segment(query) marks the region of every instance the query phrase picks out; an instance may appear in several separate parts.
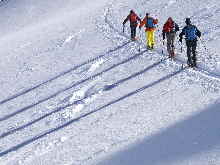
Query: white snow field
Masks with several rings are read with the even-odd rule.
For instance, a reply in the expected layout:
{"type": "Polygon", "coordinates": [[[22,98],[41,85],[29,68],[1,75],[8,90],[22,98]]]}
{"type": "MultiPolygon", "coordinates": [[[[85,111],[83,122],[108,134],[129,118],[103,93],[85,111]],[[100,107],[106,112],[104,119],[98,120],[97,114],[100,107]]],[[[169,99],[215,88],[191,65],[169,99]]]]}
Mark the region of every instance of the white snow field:
{"type": "Polygon", "coordinates": [[[220,0],[214,0],[91,0],[1,0],[0,5],[0,37],[0,165],[220,165],[220,56],[220,0]],[[202,31],[202,36],[198,43],[198,69],[195,70],[181,66],[186,64],[186,47],[183,41],[183,53],[177,39],[175,44],[177,53],[175,61],[169,60],[161,39],[161,28],[170,15],[183,29],[185,17],[191,17],[192,22],[202,31]],[[156,33],[156,48],[151,51],[146,51],[145,44],[144,30],[136,32],[139,38],[138,42],[131,42],[129,36],[130,31],[128,22],[124,34],[122,30],[122,22],[132,8],[143,18],[146,12],[157,18],[159,22],[156,33]]]}

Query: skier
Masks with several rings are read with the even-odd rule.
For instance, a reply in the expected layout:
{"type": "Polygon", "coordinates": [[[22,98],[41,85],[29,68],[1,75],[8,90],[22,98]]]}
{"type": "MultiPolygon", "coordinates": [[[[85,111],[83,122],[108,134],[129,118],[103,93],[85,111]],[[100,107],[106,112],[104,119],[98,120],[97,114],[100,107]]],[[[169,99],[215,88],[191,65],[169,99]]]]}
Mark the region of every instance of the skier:
{"type": "Polygon", "coordinates": [[[179,31],[179,26],[175,23],[171,17],[169,17],[165,24],[164,24],[162,32],[163,40],[163,44],[166,37],[167,41],[167,51],[169,55],[170,58],[174,58],[174,48],[175,50],[174,45],[174,43],[176,35],[176,32],[179,31]]]}
{"type": "Polygon", "coordinates": [[[136,40],[136,29],[138,25],[138,21],[141,22],[141,20],[133,10],[130,10],[130,13],[123,22],[123,30],[126,23],[129,19],[130,23],[131,33],[131,40],[134,40],[132,41],[136,40]]]}
{"type": "Polygon", "coordinates": [[[196,26],[191,24],[191,22],[190,18],[186,18],[185,22],[186,24],[186,25],[182,30],[182,31],[179,36],[180,38],[179,40],[182,44],[182,39],[184,34],[185,36],[186,43],[187,49],[187,55],[188,59],[187,63],[189,67],[195,67],[197,66],[196,59],[196,53],[197,41],[197,37],[201,38],[201,33],[196,26]]]}
{"type": "Polygon", "coordinates": [[[142,26],[145,25],[146,40],[146,44],[148,49],[153,49],[155,44],[155,40],[154,33],[156,29],[156,24],[158,23],[158,19],[156,19],[152,17],[149,16],[149,13],[146,13],[146,15],[144,19],[142,20],[140,25],[139,28],[141,31],[142,26]]]}

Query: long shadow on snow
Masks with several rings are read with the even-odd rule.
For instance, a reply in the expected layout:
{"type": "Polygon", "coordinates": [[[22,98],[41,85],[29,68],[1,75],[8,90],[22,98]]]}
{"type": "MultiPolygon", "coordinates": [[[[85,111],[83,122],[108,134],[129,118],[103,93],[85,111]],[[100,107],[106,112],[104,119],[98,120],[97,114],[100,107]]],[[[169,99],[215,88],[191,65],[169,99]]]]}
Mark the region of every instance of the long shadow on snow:
{"type": "Polygon", "coordinates": [[[0,157],[6,155],[11,152],[16,151],[21,148],[24,147],[29,144],[50,134],[60,130],[80,120],[81,119],[86,117],[92,114],[102,110],[110,106],[127,98],[145,90],[158,84],[178,74],[185,69],[181,69],[179,70],[161,78],[147,85],[140,88],[125,95],[106,104],[94,110],[87,113],[72,120],[62,125],[55,128],[49,130],[40,134],[25,141],[2,152],[0,152],[0,157]]]}
{"type": "MultiPolygon", "coordinates": [[[[69,107],[75,104],[81,103],[84,100],[90,97],[90,96],[91,95],[87,96],[70,104],[63,106],[57,108],[53,110],[53,111],[46,114],[26,124],[23,124],[23,125],[6,132],[5,132],[0,135],[0,139],[10,135],[16,132],[17,131],[24,129],[42,120],[47,117],[64,109],[65,108],[69,107]]],[[[163,60],[162,60],[153,64],[138,72],[137,72],[126,78],[119,80],[116,82],[110,85],[105,86],[103,90],[106,91],[110,90],[129,80],[134,78],[142,74],[143,74],[153,68],[160,64],[162,61],[167,60],[165,59],[163,60]]]]}
{"type": "Polygon", "coordinates": [[[219,134],[220,127],[219,122],[220,110],[219,112],[220,103],[218,103],[209,107],[197,114],[189,118],[175,124],[169,127],[165,130],[152,136],[147,138],[141,142],[136,144],[113,155],[98,163],[100,165],[111,165],[109,164],[120,165],[124,164],[128,165],[133,164],[160,165],[178,164],[178,161],[182,161],[200,153],[212,150],[214,147],[218,147],[220,144],[220,132],[219,134]]]}
{"type": "Polygon", "coordinates": [[[83,62],[83,63],[73,67],[74,68],[70,68],[70,69],[60,73],[57,75],[48,80],[45,81],[37,85],[30,88],[24,90],[5,99],[1,101],[0,100],[0,105],[1,105],[14,99],[20,96],[28,93],[40,87],[57,79],[77,69],[85,65],[95,61],[101,58],[109,55],[109,54],[122,48],[132,42],[130,41],[128,41],[119,46],[115,48],[110,50],[102,55],[96,57],[92,59],[87,60],[89,61],[83,62]]]}
{"type": "Polygon", "coordinates": [[[55,97],[61,93],[62,93],[68,90],[81,84],[85,82],[93,79],[99,76],[100,76],[105,73],[123,64],[130,62],[130,61],[135,59],[147,51],[148,50],[145,50],[141,52],[123,61],[116,64],[114,64],[110,67],[100,72],[85,79],[79,81],[63,89],[58,91],[54,94],[51,95],[46,98],[42,99],[36,103],[32,104],[20,109],[15,111],[16,112],[11,113],[0,118],[0,122],[4,121],[14,116],[26,111],[31,108],[33,108],[33,107],[42,103],[50,99],[55,97]]]}

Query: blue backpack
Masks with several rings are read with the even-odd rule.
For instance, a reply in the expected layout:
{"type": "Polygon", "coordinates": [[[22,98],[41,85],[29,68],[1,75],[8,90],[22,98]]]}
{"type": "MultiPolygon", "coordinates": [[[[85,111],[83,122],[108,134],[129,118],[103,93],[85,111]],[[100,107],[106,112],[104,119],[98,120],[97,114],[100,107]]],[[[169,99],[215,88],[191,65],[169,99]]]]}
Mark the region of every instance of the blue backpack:
{"type": "Polygon", "coordinates": [[[196,27],[192,25],[188,25],[185,29],[184,34],[185,32],[186,40],[191,40],[191,41],[196,39],[197,37],[196,32],[197,34],[197,28],[196,27]]]}
{"type": "Polygon", "coordinates": [[[153,18],[147,18],[146,27],[149,28],[154,28],[155,27],[154,20],[153,18]]]}

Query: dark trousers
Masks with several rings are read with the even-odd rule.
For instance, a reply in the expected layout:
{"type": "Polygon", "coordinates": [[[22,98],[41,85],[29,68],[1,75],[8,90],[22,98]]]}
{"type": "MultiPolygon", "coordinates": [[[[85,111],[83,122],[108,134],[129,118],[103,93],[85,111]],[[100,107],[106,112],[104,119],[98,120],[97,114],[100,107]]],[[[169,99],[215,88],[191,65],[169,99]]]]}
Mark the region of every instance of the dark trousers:
{"type": "Polygon", "coordinates": [[[191,40],[193,41],[189,40],[186,40],[187,52],[188,61],[188,65],[195,66],[196,66],[196,59],[197,61],[196,57],[196,54],[197,40],[191,40]]]}
{"type": "Polygon", "coordinates": [[[170,33],[166,33],[167,43],[167,49],[168,53],[172,58],[174,55],[174,45],[176,34],[175,32],[168,32],[170,33]]]}
{"type": "Polygon", "coordinates": [[[136,28],[137,26],[135,24],[134,26],[130,26],[131,30],[131,39],[134,39],[136,36],[136,28]]]}

